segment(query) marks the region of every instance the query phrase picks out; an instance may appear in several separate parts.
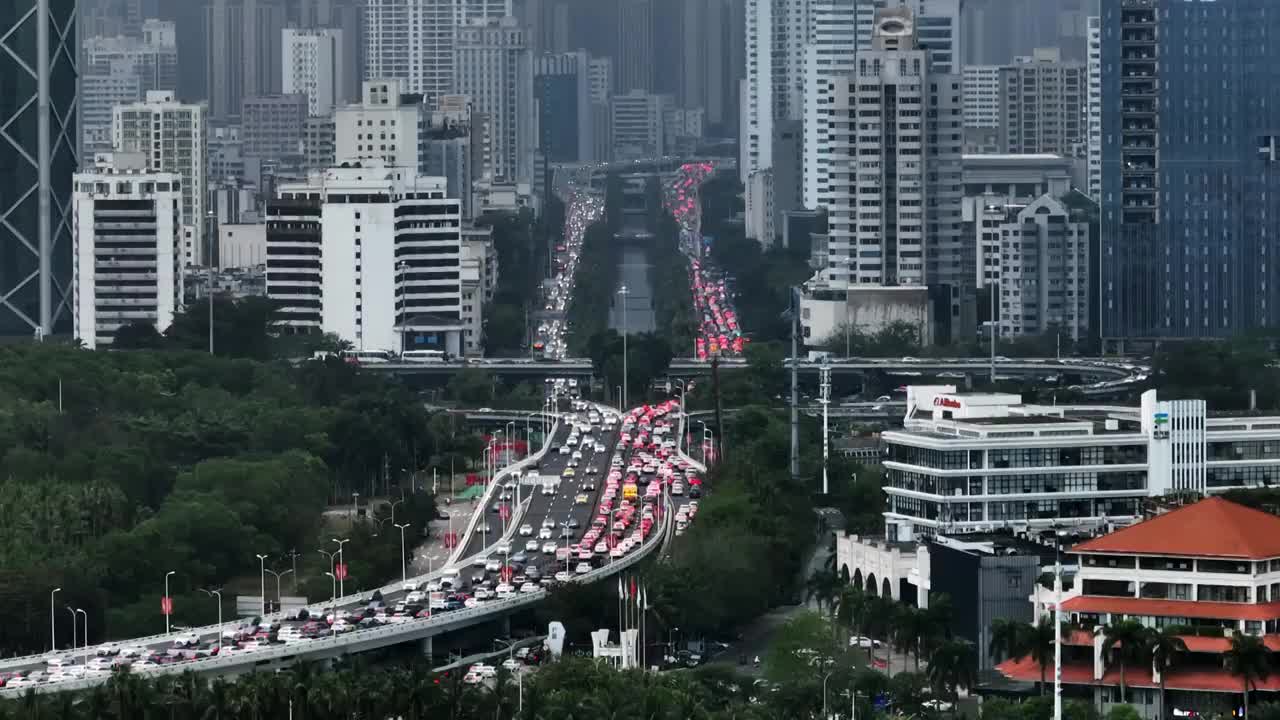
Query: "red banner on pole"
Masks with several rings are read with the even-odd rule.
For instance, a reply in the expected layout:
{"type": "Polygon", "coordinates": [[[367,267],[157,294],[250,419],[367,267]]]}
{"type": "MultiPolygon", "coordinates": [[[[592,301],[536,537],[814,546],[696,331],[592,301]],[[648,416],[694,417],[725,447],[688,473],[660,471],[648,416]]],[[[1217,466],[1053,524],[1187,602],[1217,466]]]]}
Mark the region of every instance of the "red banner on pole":
{"type": "Polygon", "coordinates": [[[505,521],[509,519],[511,515],[511,511],[510,507],[506,505],[501,505],[499,511],[499,515],[501,519],[505,521]]]}
{"type": "Polygon", "coordinates": [[[161,604],[162,614],[167,616],[172,614],[173,605],[171,597],[166,596],[161,598],[161,604]]]}
{"type": "Polygon", "coordinates": [[[348,565],[344,563],[340,563],[335,566],[335,577],[339,580],[343,580],[347,577],[348,571],[348,565]]]}

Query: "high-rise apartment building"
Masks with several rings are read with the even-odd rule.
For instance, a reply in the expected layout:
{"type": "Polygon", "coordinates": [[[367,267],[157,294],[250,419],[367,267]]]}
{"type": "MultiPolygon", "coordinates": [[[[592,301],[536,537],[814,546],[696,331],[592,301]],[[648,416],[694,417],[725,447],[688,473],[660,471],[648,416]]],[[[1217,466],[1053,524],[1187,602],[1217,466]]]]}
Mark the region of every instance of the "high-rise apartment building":
{"type": "Polygon", "coordinates": [[[963,278],[960,235],[962,111],[959,76],[930,72],[929,55],[919,44],[913,15],[904,8],[877,11],[873,49],[858,55],[855,72],[834,88],[832,116],[840,119],[832,130],[833,164],[849,170],[831,175],[833,200],[829,208],[828,268],[819,273],[827,286],[838,290],[867,285],[972,285],[972,278],[963,278]]]}
{"type": "Polygon", "coordinates": [[[282,305],[283,324],[296,332],[332,332],[361,350],[396,350],[434,347],[458,357],[463,351],[461,218],[458,200],[446,197],[444,178],[418,176],[414,171],[373,160],[312,174],[306,183],[282,184],[267,211],[267,295],[282,305]]]}
{"type": "Polygon", "coordinates": [[[1102,143],[1101,139],[1102,125],[1101,115],[1102,106],[1101,51],[1101,17],[1091,15],[1088,19],[1088,48],[1087,71],[1088,80],[1087,101],[1087,125],[1088,147],[1087,153],[1088,181],[1088,193],[1095,203],[1100,202],[1102,179],[1102,143]]]}
{"type": "Polygon", "coordinates": [[[983,204],[973,224],[977,236],[968,239],[976,249],[976,283],[979,288],[994,287],[998,304],[995,313],[1001,337],[1037,336],[1057,331],[1063,339],[1079,340],[1087,336],[1089,316],[1090,243],[1088,222],[1074,218],[1060,200],[1046,194],[1027,203],[1014,205],[997,202],[983,204]]]}
{"type": "Polygon", "coordinates": [[[1016,58],[1013,64],[1000,68],[1000,135],[1002,152],[1014,154],[1048,153],[1068,157],[1085,150],[1087,143],[1087,85],[1086,66],[1082,63],[1064,63],[1057,48],[1038,49],[1033,56],[1016,58]]]}
{"type": "Polygon", "coordinates": [[[618,0],[617,49],[615,70],[616,74],[615,83],[621,93],[637,90],[652,92],[655,86],[654,24],[655,20],[654,0],[618,0]]]}
{"type": "Polygon", "coordinates": [[[746,72],[740,89],[741,117],[739,174],[744,184],[752,171],[773,167],[774,124],[776,120],[801,119],[803,110],[805,46],[808,34],[810,0],[746,0],[745,35],[746,72]]]}
{"type": "Polygon", "coordinates": [[[810,208],[825,206],[831,201],[828,179],[830,158],[833,151],[830,141],[831,115],[831,97],[835,83],[841,82],[854,69],[857,53],[871,49],[871,30],[874,18],[874,4],[861,0],[810,0],[810,31],[805,55],[804,76],[803,169],[803,204],[810,208]]]}
{"type": "Polygon", "coordinates": [[[536,116],[534,110],[532,63],[522,29],[513,16],[500,19],[476,20],[459,29],[457,38],[456,92],[471,97],[473,110],[490,118],[494,178],[504,182],[528,182],[532,179],[536,116]]]}
{"type": "Polygon", "coordinates": [[[66,305],[72,280],[72,240],[71,236],[72,178],[78,163],[76,133],[78,106],[77,77],[77,3],[73,0],[8,0],[0,3],[0,127],[5,128],[0,144],[0,237],[0,337],[30,337],[34,334],[68,333],[71,329],[71,311],[66,305]]]}
{"type": "Polygon", "coordinates": [[[116,107],[113,114],[112,130],[113,148],[118,152],[133,152],[145,154],[149,171],[175,173],[182,179],[182,259],[186,265],[207,265],[211,253],[209,240],[205,235],[205,203],[207,184],[207,142],[205,109],[203,105],[180,103],[170,91],[152,91],[142,102],[116,107]]]}
{"type": "Polygon", "coordinates": [[[73,299],[74,337],[90,349],[111,345],[120,326],[147,322],[161,332],[168,328],[183,298],[183,261],[180,247],[182,230],[182,178],[175,173],[150,171],[145,153],[106,153],[98,155],[92,171],[74,174],[73,233],[76,260],[73,273],[73,299]]]}
{"type": "Polygon", "coordinates": [[[963,86],[964,124],[967,129],[979,128],[995,130],[1001,127],[1001,65],[966,65],[963,69],[963,86]]]}
{"type": "Polygon", "coordinates": [[[310,171],[321,170],[335,165],[335,121],[333,115],[319,117],[309,117],[304,124],[303,147],[303,155],[306,168],[310,171]]]}
{"type": "Polygon", "coordinates": [[[744,69],[741,53],[744,31],[742,23],[743,3],[738,0],[680,0],[678,32],[681,45],[679,88],[675,98],[682,108],[705,108],[707,123],[732,132],[736,121],[738,82],[744,69]]]}
{"type": "Polygon", "coordinates": [[[1116,340],[1219,337],[1280,325],[1280,284],[1272,277],[1280,239],[1280,107],[1273,100],[1272,69],[1280,64],[1280,15],[1270,0],[1235,0],[1214,3],[1161,0],[1110,0],[1101,6],[1102,114],[1101,268],[1102,338],[1116,340]]]}
{"type": "Polygon", "coordinates": [[[537,104],[539,137],[538,151],[551,162],[592,162],[594,142],[591,112],[590,56],[584,51],[575,52],[542,54],[534,57],[534,97],[537,104]]]}
{"type": "Polygon", "coordinates": [[[345,66],[346,62],[343,34],[340,29],[316,29],[306,30],[287,28],[283,30],[282,49],[282,92],[287,95],[300,94],[307,96],[309,115],[313,117],[326,116],[332,113],[334,107],[346,101],[347,95],[345,66]]]}

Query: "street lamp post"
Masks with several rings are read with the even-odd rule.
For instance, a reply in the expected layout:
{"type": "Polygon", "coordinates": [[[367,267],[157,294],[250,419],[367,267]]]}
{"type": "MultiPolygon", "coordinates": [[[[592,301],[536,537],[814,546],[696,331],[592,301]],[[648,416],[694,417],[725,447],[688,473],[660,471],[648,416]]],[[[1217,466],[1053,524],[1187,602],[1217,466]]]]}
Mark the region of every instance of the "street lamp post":
{"type": "MultiPolygon", "coordinates": [[[[337,561],[340,566],[344,565],[344,561],[343,546],[351,539],[341,539],[333,538],[332,541],[338,544],[337,561]]],[[[345,587],[344,585],[346,572],[341,572],[342,577],[339,580],[339,592],[345,596],[345,587]]]]}
{"type": "Polygon", "coordinates": [[[278,572],[271,569],[266,569],[266,572],[272,574],[277,579],[277,603],[282,606],[282,598],[281,581],[283,576],[291,574],[293,572],[291,569],[287,569],[282,572],[278,572]]]}
{"type": "Polygon", "coordinates": [[[401,548],[402,574],[402,584],[407,582],[407,571],[405,545],[405,536],[404,531],[409,525],[408,523],[404,524],[398,524],[392,523],[400,530],[401,548]]]}
{"type": "Polygon", "coordinates": [[[56,593],[61,591],[62,587],[57,587],[52,590],[50,596],[51,600],[50,605],[51,641],[50,652],[56,652],[56,630],[55,607],[55,597],[56,593]]]}
{"type": "MultiPolygon", "coordinates": [[[[331,613],[336,614],[337,581],[336,576],[333,572],[326,572],[325,574],[331,578],[332,582],[331,613]]],[[[331,624],[333,635],[336,636],[336,617],[331,624]]]]}
{"type": "Polygon", "coordinates": [[[200,591],[212,597],[216,597],[217,601],[218,633],[218,638],[219,650],[221,650],[223,643],[223,633],[222,598],[220,589],[214,590],[202,589],[200,591]]]}
{"type": "Polygon", "coordinates": [[[88,655],[88,640],[89,636],[88,619],[87,611],[79,608],[76,608],[74,613],[83,615],[84,629],[83,637],[84,657],[84,662],[87,663],[88,655]]]}
{"type": "Polygon", "coordinates": [[[72,650],[73,656],[78,646],[77,628],[78,624],[75,610],[69,606],[64,606],[71,615],[73,623],[72,622],[73,636],[72,650]]]}
{"type": "Polygon", "coordinates": [[[403,503],[405,499],[401,498],[403,499],[394,501],[390,504],[391,514],[391,522],[395,525],[395,509],[397,505],[403,503]]]}
{"type": "Polygon", "coordinates": [[[622,405],[624,409],[627,405],[628,363],[627,338],[628,333],[627,310],[627,298],[630,292],[625,284],[619,288],[618,293],[622,298],[621,302],[623,339],[623,373],[622,396],[622,405]]]}
{"type": "Polygon", "coordinates": [[[353,502],[353,507],[352,522],[354,523],[358,517],[358,499],[360,494],[357,492],[352,492],[353,502]]]}
{"type": "Polygon", "coordinates": [[[171,598],[169,590],[169,578],[177,572],[171,570],[166,573],[164,577],[164,593],[169,609],[165,614],[166,635],[171,634],[171,604],[171,598]]]}
{"type": "Polygon", "coordinates": [[[261,615],[265,617],[267,613],[267,603],[265,591],[265,559],[268,555],[260,554],[255,555],[260,561],[260,575],[261,607],[261,615]]]}
{"type": "Polygon", "coordinates": [[[829,679],[835,671],[830,671],[824,675],[822,683],[822,701],[823,709],[822,714],[823,720],[829,720],[829,717],[827,707],[827,684],[829,679]]]}

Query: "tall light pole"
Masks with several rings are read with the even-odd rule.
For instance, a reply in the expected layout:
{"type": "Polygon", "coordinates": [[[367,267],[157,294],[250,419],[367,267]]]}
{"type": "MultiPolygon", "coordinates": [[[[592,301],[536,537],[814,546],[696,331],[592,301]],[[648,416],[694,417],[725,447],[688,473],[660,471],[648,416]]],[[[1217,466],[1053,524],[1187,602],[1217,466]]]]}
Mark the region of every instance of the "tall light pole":
{"type": "Polygon", "coordinates": [[[223,643],[223,632],[222,601],[221,590],[208,590],[202,588],[200,591],[211,597],[216,597],[217,601],[218,633],[218,638],[219,650],[221,650],[223,643]]]}
{"type": "Polygon", "coordinates": [[[621,301],[623,338],[623,372],[622,395],[622,404],[623,408],[627,407],[628,362],[627,337],[628,333],[627,310],[627,298],[630,292],[625,284],[619,288],[618,293],[621,297],[621,301]]]}
{"type": "Polygon", "coordinates": [[[404,499],[394,501],[390,504],[391,516],[391,521],[394,525],[395,519],[395,509],[397,505],[403,503],[404,499]]]}
{"type": "Polygon", "coordinates": [[[406,552],[405,551],[405,537],[404,530],[411,525],[407,524],[398,524],[392,523],[400,530],[401,548],[402,574],[402,584],[407,582],[406,552]]]}
{"type": "Polygon", "coordinates": [[[62,587],[57,587],[52,590],[50,596],[50,605],[51,641],[50,652],[56,652],[56,630],[55,607],[55,597],[56,593],[61,591],[62,587]]]}
{"type": "MultiPolygon", "coordinates": [[[[345,565],[344,561],[343,546],[351,539],[341,539],[333,538],[332,541],[338,544],[337,561],[340,567],[345,565]]],[[[346,571],[339,572],[342,576],[339,580],[339,592],[345,596],[345,581],[346,571]]]]}
{"type": "Polygon", "coordinates": [[[260,575],[261,607],[261,614],[264,618],[267,613],[267,604],[265,590],[265,559],[268,555],[260,554],[255,555],[260,561],[260,575]]]}
{"type": "Polygon", "coordinates": [[[164,577],[164,594],[168,610],[165,614],[166,635],[171,634],[171,598],[169,590],[169,578],[177,572],[171,570],[166,573],[164,577]]]}
{"type": "MultiPolygon", "coordinates": [[[[336,614],[337,581],[336,576],[333,572],[326,572],[325,574],[331,578],[332,582],[331,614],[336,614]]],[[[332,634],[336,636],[336,616],[330,626],[334,629],[332,634]]]]}
{"type": "Polygon", "coordinates": [[[824,720],[828,720],[830,716],[828,715],[827,708],[827,684],[829,679],[835,671],[830,671],[824,675],[822,683],[822,701],[823,709],[822,716],[824,720]]]}
{"type": "Polygon", "coordinates": [[[1062,696],[1062,668],[1061,645],[1062,599],[1063,586],[1062,581],[1061,542],[1066,531],[1058,530],[1055,538],[1056,552],[1054,577],[1054,697],[1053,720],[1062,720],[1063,715],[1062,696]]]}
{"type": "Polygon", "coordinates": [[[88,615],[86,611],[77,607],[74,613],[83,615],[84,631],[83,636],[84,660],[87,664],[88,654],[88,640],[89,636],[88,615]]]}
{"type": "Polygon", "coordinates": [[[282,598],[281,581],[283,576],[293,573],[292,569],[287,569],[281,572],[274,571],[273,569],[266,569],[266,572],[272,574],[277,579],[277,601],[282,607],[282,598]]]}
{"type": "Polygon", "coordinates": [[[78,647],[77,628],[78,624],[77,617],[74,609],[69,606],[65,606],[65,608],[71,615],[73,623],[72,622],[73,635],[72,654],[74,654],[78,647]]]}

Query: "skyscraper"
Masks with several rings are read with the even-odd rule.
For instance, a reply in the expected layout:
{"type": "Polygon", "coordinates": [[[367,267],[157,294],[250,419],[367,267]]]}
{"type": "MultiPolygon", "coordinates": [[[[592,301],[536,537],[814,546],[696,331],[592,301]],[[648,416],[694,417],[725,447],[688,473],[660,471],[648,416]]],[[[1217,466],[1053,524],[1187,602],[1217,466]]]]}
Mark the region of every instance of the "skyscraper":
{"type": "Polygon", "coordinates": [[[285,26],[285,9],[280,0],[211,0],[206,9],[205,28],[207,47],[205,62],[210,118],[220,121],[237,117],[244,96],[279,93],[282,85],[281,53],[282,31],[285,26]]]}
{"type": "Polygon", "coordinates": [[[455,0],[368,0],[365,19],[365,79],[398,79],[404,81],[405,92],[422,93],[430,102],[452,91],[453,84],[455,0]]]}
{"type": "Polygon", "coordinates": [[[1161,0],[1107,0],[1101,14],[1102,118],[1102,174],[1101,307],[1103,340],[1218,337],[1280,325],[1280,286],[1270,273],[1280,248],[1280,110],[1274,99],[1273,69],[1280,66],[1280,14],[1271,0],[1233,0],[1214,3],[1161,0]]]}
{"type": "Polygon", "coordinates": [[[1102,89],[1101,72],[1101,17],[1091,15],[1088,19],[1088,51],[1087,70],[1088,82],[1087,105],[1087,124],[1088,146],[1087,156],[1088,168],[1088,193],[1095,203],[1100,202],[1102,163],[1101,136],[1102,89]]]}
{"type": "Polygon", "coordinates": [[[1032,56],[1017,58],[1013,64],[1001,67],[999,105],[1001,152],[1018,154],[1050,153],[1070,157],[1087,146],[1086,120],[1087,78],[1085,64],[1077,62],[1063,62],[1057,48],[1037,48],[1032,56]]]}
{"type": "Polygon", "coordinates": [[[590,81],[590,56],[584,51],[565,53],[547,53],[539,55],[534,59],[534,95],[538,106],[539,150],[550,162],[591,162],[595,139],[592,130],[590,81]]]}
{"type": "Polygon", "coordinates": [[[532,65],[522,29],[513,16],[498,20],[475,20],[460,29],[457,38],[456,91],[470,97],[475,111],[486,114],[491,120],[493,168],[495,178],[508,182],[527,182],[532,180],[535,123],[532,65]]]}
{"type": "Polygon", "coordinates": [[[78,48],[76,34],[77,3],[73,0],[8,0],[0,3],[0,127],[6,129],[0,135],[0,222],[0,337],[30,337],[34,334],[70,333],[72,326],[69,298],[72,279],[72,177],[78,163],[76,130],[78,106],[77,81],[78,48]]]}
{"type": "Polygon", "coordinates": [[[654,53],[654,9],[653,0],[620,0],[617,29],[616,84],[622,94],[636,89],[648,92],[654,89],[655,58],[654,53]]]}

